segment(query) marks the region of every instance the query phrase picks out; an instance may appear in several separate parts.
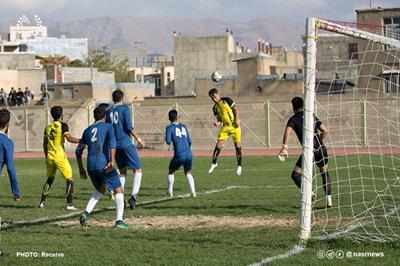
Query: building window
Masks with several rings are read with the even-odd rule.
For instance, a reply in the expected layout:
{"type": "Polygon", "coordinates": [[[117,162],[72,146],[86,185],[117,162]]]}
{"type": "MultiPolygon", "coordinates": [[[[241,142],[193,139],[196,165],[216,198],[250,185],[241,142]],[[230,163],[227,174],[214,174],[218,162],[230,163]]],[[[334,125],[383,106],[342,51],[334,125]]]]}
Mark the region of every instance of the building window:
{"type": "Polygon", "coordinates": [[[384,36],[385,36],[399,40],[400,40],[400,17],[385,17],[387,18],[383,18],[384,28],[384,36]]]}
{"type": "Polygon", "coordinates": [[[348,58],[351,59],[358,59],[358,47],[357,43],[349,43],[348,46],[348,58]]]}
{"type": "Polygon", "coordinates": [[[398,73],[391,73],[383,74],[384,83],[385,93],[400,93],[400,72],[398,73]]]}

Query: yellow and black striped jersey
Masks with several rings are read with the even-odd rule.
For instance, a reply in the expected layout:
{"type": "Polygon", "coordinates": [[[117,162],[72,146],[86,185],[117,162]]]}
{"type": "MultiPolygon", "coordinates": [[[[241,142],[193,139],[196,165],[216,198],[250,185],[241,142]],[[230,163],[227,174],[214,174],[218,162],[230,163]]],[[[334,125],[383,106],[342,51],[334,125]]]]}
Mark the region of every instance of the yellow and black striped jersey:
{"type": "Polygon", "coordinates": [[[58,156],[64,154],[64,152],[65,134],[69,132],[69,129],[67,124],[60,121],[54,121],[45,127],[44,136],[47,140],[47,149],[48,147],[47,155],[49,159],[53,159],[58,156]]]}
{"type": "Polygon", "coordinates": [[[233,123],[235,119],[234,112],[235,107],[235,103],[231,98],[227,97],[222,97],[220,101],[214,105],[213,110],[214,115],[220,117],[221,120],[224,126],[231,126],[233,123]]]}

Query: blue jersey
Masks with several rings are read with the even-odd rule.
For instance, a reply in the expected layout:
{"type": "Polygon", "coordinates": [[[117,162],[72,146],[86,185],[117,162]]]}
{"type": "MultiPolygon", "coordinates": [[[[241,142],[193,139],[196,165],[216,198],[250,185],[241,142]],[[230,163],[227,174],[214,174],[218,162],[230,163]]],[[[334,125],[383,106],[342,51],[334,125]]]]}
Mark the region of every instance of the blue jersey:
{"type": "Polygon", "coordinates": [[[6,136],[3,132],[0,132],[0,156],[1,170],[5,164],[7,165],[7,169],[12,191],[14,197],[20,197],[20,195],[17,178],[16,171],[14,164],[13,158],[14,152],[14,146],[13,141],[6,136]]]}
{"type": "Polygon", "coordinates": [[[131,117],[131,112],[130,108],[126,105],[114,105],[109,108],[106,113],[106,122],[112,124],[114,130],[114,134],[117,141],[116,148],[122,148],[132,144],[131,137],[131,132],[133,129],[131,117]]]}
{"type": "Polygon", "coordinates": [[[187,129],[186,125],[178,123],[173,123],[166,127],[166,142],[169,146],[172,142],[173,143],[174,151],[174,157],[179,158],[185,157],[186,156],[191,155],[190,144],[191,146],[191,140],[188,129],[187,129]]]}
{"type": "Polygon", "coordinates": [[[116,139],[115,139],[113,127],[109,124],[99,121],[88,127],[83,133],[80,143],[88,146],[88,150],[87,167],[89,171],[102,170],[110,160],[110,150],[116,147],[116,139]]]}

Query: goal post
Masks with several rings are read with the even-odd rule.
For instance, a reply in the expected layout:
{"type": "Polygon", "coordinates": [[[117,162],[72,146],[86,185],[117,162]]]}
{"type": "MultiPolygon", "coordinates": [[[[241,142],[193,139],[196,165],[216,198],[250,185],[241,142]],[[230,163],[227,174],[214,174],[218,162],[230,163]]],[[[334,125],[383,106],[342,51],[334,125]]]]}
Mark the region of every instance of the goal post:
{"type": "MultiPolygon", "coordinates": [[[[400,29],[391,37],[384,27],[372,32],[356,25],[350,26],[310,17],[306,20],[306,32],[304,38],[304,115],[303,126],[301,208],[299,237],[303,242],[313,238],[325,238],[341,236],[348,236],[358,240],[387,241],[400,238],[400,110],[400,29]],[[316,77],[324,73],[318,73],[319,69],[317,45],[321,31],[329,32],[363,41],[363,51],[359,50],[355,51],[348,60],[328,59],[326,64],[331,66],[330,73],[332,77],[316,77]],[[322,206],[321,194],[325,194],[322,185],[318,185],[321,179],[314,163],[314,113],[327,126],[329,133],[327,143],[329,158],[329,169],[331,173],[332,185],[333,208],[327,209],[322,206]],[[317,200],[312,203],[312,193],[317,193],[317,200]]],[[[330,46],[333,52],[341,49],[330,46]]]]}

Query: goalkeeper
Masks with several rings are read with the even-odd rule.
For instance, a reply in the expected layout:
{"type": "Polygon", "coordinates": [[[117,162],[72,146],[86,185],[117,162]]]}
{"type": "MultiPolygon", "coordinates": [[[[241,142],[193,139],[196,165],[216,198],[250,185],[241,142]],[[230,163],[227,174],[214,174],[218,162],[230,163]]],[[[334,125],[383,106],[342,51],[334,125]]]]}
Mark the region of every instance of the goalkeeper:
{"type": "MultiPolygon", "coordinates": [[[[314,136],[313,140],[314,144],[314,161],[318,167],[322,178],[324,191],[326,196],[326,207],[328,208],[332,207],[331,188],[331,182],[328,170],[328,157],[327,150],[323,142],[328,133],[327,129],[318,118],[314,115],[314,136]]],[[[292,100],[292,105],[294,114],[288,121],[283,137],[283,144],[278,156],[281,161],[284,161],[288,156],[288,142],[293,129],[302,145],[303,125],[303,119],[304,115],[303,108],[303,99],[299,97],[294,97],[292,100]]],[[[301,186],[301,178],[302,156],[301,154],[296,163],[291,176],[296,185],[300,188],[301,186]]]]}

